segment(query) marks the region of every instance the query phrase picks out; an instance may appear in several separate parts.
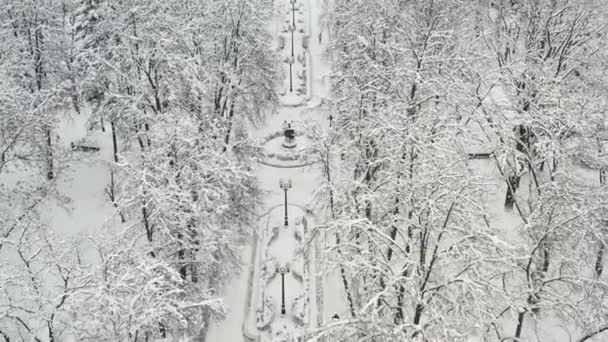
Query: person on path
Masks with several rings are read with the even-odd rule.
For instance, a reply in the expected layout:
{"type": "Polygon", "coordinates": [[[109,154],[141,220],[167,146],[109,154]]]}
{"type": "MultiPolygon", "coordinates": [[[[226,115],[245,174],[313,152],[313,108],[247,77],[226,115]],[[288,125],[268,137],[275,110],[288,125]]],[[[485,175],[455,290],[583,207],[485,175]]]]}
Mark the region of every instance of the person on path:
{"type": "Polygon", "coordinates": [[[318,38],[319,44],[321,43],[322,39],[322,32],[319,32],[318,38]]]}

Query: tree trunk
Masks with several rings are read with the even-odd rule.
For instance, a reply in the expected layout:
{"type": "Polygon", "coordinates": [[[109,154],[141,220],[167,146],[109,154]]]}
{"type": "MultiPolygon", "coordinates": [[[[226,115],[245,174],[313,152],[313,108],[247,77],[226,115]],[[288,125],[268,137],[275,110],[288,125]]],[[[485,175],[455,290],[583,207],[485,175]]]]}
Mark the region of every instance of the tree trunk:
{"type": "Polygon", "coordinates": [[[123,223],[127,222],[124,215],[120,210],[117,203],[116,198],[116,185],[114,179],[114,172],[112,169],[110,172],[110,185],[106,188],[106,192],[111,201],[113,205],[117,210],[121,219],[121,222],[123,223]]]}
{"type": "MultiPolygon", "coordinates": [[[[595,275],[598,280],[601,276],[603,271],[603,256],[606,246],[603,240],[604,237],[603,234],[600,237],[598,250],[596,255],[595,270],[595,275]]],[[[606,170],[600,167],[599,174],[599,182],[601,187],[605,186],[606,180],[606,170]]],[[[601,153],[603,152],[601,142],[598,138],[598,152],[601,153]]],[[[601,223],[603,229],[608,225],[608,221],[603,220],[601,223]]],[[[604,231],[602,228],[602,234],[604,231]]]]}
{"type": "Polygon", "coordinates": [[[420,303],[416,305],[415,310],[413,324],[416,325],[420,324],[420,322],[422,315],[424,307],[423,304],[420,303]]]}
{"type": "Polygon", "coordinates": [[[0,330],[0,336],[2,336],[4,340],[4,342],[10,342],[10,340],[9,336],[5,333],[3,332],[5,331],[0,330]]]}
{"type": "Polygon", "coordinates": [[[190,251],[190,256],[192,261],[190,265],[191,273],[191,279],[192,283],[198,283],[198,278],[196,262],[196,254],[200,249],[200,244],[199,235],[194,226],[194,221],[192,220],[190,224],[191,234],[191,240],[194,247],[190,251]]]}
{"type": "MultiPolygon", "coordinates": [[[[79,98],[76,87],[76,83],[74,79],[72,77],[71,82],[72,80],[71,92],[71,96],[73,107],[77,114],[81,114],[81,111],[79,102],[79,98]]],[[[103,130],[103,125],[102,128],[103,130]]]]}
{"type": "Polygon", "coordinates": [[[55,342],[54,335],[53,323],[52,318],[51,320],[47,322],[47,326],[49,339],[49,342],[55,342]]]}
{"type": "MultiPolygon", "coordinates": [[[[390,239],[393,243],[395,241],[397,232],[398,230],[397,226],[394,223],[393,225],[390,232],[390,239]]],[[[399,199],[397,196],[395,199],[395,207],[393,211],[393,215],[397,216],[399,213],[399,199]]],[[[393,254],[393,250],[392,246],[389,246],[387,254],[387,261],[391,261],[393,254]]]]}
{"type": "Polygon", "coordinates": [[[515,201],[515,193],[518,187],[519,187],[520,179],[522,177],[514,175],[510,175],[507,179],[507,191],[506,193],[504,207],[507,209],[512,209],[513,206],[515,201]]]}
{"type": "Polygon", "coordinates": [[[515,334],[515,338],[518,339],[520,338],[523,326],[525,314],[527,312],[523,311],[518,314],[518,322],[516,328],[515,334]]]}
{"type": "Polygon", "coordinates": [[[146,139],[148,148],[149,147],[151,147],[151,140],[150,140],[148,132],[150,131],[149,125],[150,124],[146,122],[144,125],[145,130],[146,134],[146,139]]]}
{"type": "Polygon", "coordinates": [[[142,204],[142,216],[144,224],[144,227],[146,231],[147,241],[152,242],[153,240],[153,231],[148,219],[149,219],[149,216],[147,208],[145,204],[142,204]]]}
{"type": "MultiPolygon", "coordinates": [[[[350,290],[346,276],[346,273],[343,265],[341,264],[340,263],[340,268],[341,276],[343,284],[347,297],[352,317],[356,317],[356,314],[352,297],[350,291],[350,290]]],[[[340,234],[336,233],[336,244],[339,245],[341,240],[339,235],[340,234]]],[[[338,249],[338,253],[342,256],[342,252],[338,249]]]]}
{"type": "MultiPolygon", "coordinates": [[[[531,133],[529,128],[522,124],[521,124],[514,127],[516,149],[518,152],[527,154],[529,152],[531,133]],[[527,147],[528,151],[524,151],[527,147]]],[[[519,170],[512,170],[513,175],[509,176],[507,181],[508,187],[505,202],[505,208],[511,209],[514,203],[514,197],[520,181],[519,170]]],[[[531,102],[528,98],[524,97],[527,96],[526,90],[528,87],[526,80],[516,81],[517,96],[524,96],[521,108],[522,112],[527,113],[530,108],[531,102]]],[[[530,167],[532,167],[529,160],[525,163],[530,167]]]]}
{"type": "Polygon", "coordinates": [[[198,279],[197,270],[196,264],[194,262],[190,264],[191,274],[191,279],[192,283],[198,283],[198,279]]]}
{"type": "Polygon", "coordinates": [[[347,296],[347,300],[349,304],[350,311],[353,318],[357,317],[352,297],[346,276],[345,270],[343,265],[340,265],[341,276],[344,288],[347,296]]]}
{"type": "Polygon", "coordinates": [[[595,270],[595,275],[598,280],[601,276],[603,271],[603,256],[605,249],[606,245],[605,244],[602,240],[600,240],[598,250],[596,255],[595,270]]]}
{"type": "Polygon", "coordinates": [[[49,180],[53,180],[54,178],[53,151],[51,134],[51,130],[49,126],[48,125],[45,129],[46,140],[46,144],[47,172],[47,179],[49,180]]]}
{"type": "Polygon", "coordinates": [[[179,273],[182,279],[182,280],[186,280],[187,276],[187,268],[185,260],[185,257],[186,251],[183,245],[183,235],[179,232],[177,236],[180,246],[180,250],[179,248],[178,255],[179,273]]]}
{"type": "MultiPolygon", "coordinates": [[[[149,243],[153,242],[153,226],[150,224],[149,219],[149,214],[148,209],[145,203],[146,202],[142,202],[142,218],[146,232],[146,236],[149,243]]],[[[150,256],[155,257],[156,255],[153,249],[150,252],[150,256]]]]}
{"type": "MultiPolygon", "coordinates": [[[[397,318],[404,319],[404,312],[403,307],[405,295],[405,287],[402,283],[399,288],[399,292],[397,296],[398,308],[397,318]]],[[[405,247],[405,252],[409,255],[411,249],[410,245],[413,235],[412,227],[408,226],[407,234],[408,236],[408,241],[405,247]]],[[[409,272],[410,269],[408,264],[406,263],[404,266],[403,272],[401,274],[404,278],[408,277],[410,273],[409,272]]],[[[411,220],[414,213],[410,210],[408,213],[408,219],[411,220]]]]}
{"type": "Polygon", "coordinates": [[[224,141],[225,145],[223,151],[225,152],[227,149],[229,143],[233,125],[234,105],[234,99],[231,104],[229,113],[228,118],[228,126],[224,141]]]}
{"type": "Polygon", "coordinates": [[[112,136],[113,150],[113,154],[114,162],[117,163],[118,163],[118,154],[117,139],[114,120],[112,120],[110,121],[111,125],[112,136]]]}
{"type": "Polygon", "coordinates": [[[584,342],[592,338],[597,335],[602,333],[606,331],[608,331],[608,326],[604,326],[586,335],[577,341],[578,342],[584,342]]]}
{"type": "MultiPolygon", "coordinates": [[[[329,164],[330,163],[329,156],[330,151],[328,149],[327,154],[325,159],[325,163],[324,168],[326,179],[330,188],[330,212],[332,219],[335,219],[334,198],[333,187],[331,187],[331,176],[329,164]]],[[[342,281],[347,297],[348,302],[352,317],[356,317],[354,305],[345,271],[344,266],[340,263],[340,270],[342,281]]],[[[336,243],[339,244],[340,242],[340,237],[338,233],[336,233],[336,243]]],[[[338,247],[338,252],[341,256],[342,254],[338,247]]]]}

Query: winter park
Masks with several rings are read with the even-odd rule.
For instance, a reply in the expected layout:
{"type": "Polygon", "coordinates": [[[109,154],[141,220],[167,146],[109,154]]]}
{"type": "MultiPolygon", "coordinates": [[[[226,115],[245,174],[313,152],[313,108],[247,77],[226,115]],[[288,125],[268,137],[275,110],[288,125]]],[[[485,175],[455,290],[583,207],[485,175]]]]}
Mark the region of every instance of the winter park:
{"type": "Polygon", "coordinates": [[[0,0],[0,321],[0,342],[153,341],[246,342],[608,342],[608,275],[603,272],[608,257],[608,4],[605,0],[73,0],[0,0]]]}

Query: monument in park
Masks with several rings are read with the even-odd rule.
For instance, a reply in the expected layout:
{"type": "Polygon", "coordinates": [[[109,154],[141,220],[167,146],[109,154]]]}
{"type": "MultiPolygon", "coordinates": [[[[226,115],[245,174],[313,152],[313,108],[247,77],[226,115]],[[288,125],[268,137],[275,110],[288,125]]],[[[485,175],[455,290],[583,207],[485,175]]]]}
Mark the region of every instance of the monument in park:
{"type": "Polygon", "coordinates": [[[285,139],[285,140],[282,144],[283,147],[288,148],[290,149],[295,147],[296,146],[295,137],[295,130],[292,126],[291,122],[284,121],[283,124],[283,128],[285,139]]]}

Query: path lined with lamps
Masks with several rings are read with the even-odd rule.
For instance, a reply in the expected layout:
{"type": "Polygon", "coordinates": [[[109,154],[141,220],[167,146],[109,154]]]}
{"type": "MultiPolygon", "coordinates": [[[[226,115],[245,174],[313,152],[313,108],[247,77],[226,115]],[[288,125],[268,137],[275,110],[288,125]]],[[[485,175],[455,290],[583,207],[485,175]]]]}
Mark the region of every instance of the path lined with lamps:
{"type": "MultiPolygon", "coordinates": [[[[314,190],[320,187],[321,171],[302,154],[311,147],[313,138],[307,136],[307,128],[317,125],[326,130],[330,121],[314,108],[325,94],[323,74],[329,72],[328,66],[322,63],[321,32],[320,26],[311,23],[320,23],[321,0],[275,0],[277,16],[273,24],[277,35],[277,47],[285,77],[279,89],[280,107],[277,114],[262,128],[251,128],[250,133],[253,138],[260,139],[266,156],[261,159],[256,171],[261,188],[265,193],[265,206],[260,217],[252,247],[243,258],[250,268],[247,275],[235,281],[235,290],[226,296],[231,311],[225,321],[233,321],[211,329],[207,341],[223,340],[242,341],[233,331],[218,332],[222,326],[236,327],[234,322],[242,323],[242,340],[261,342],[287,342],[298,341],[319,327],[335,313],[332,307],[330,315],[323,307],[323,293],[327,277],[316,270],[318,256],[325,243],[320,236],[310,236],[309,231],[317,222],[311,204],[314,198],[314,190]],[[310,248],[304,248],[306,242],[310,248]]],[[[338,298],[340,294],[328,293],[329,296],[338,298]]]]}
{"type": "Polygon", "coordinates": [[[305,163],[297,160],[302,150],[309,146],[309,140],[302,135],[303,127],[301,113],[310,98],[308,82],[311,80],[304,76],[310,55],[304,40],[311,35],[304,27],[306,13],[304,0],[289,0],[289,7],[284,1],[281,11],[287,28],[281,31],[289,37],[279,36],[277,40],[290,41],[290,46],[282,52],[289,71],[289,82],[281,93],[281,101],[284,105],[279,110],[277,121],[283,119],[278,131],[271,131],[264,143],[267,157],[258,170],[262,188],[269,192],[265,202],[273,208],[261,217],[255,249],[252,260],[253,269],[251,274],[249,307],[243,329],[246,341],[295,341],[306,334],[312,326],[311,314],[315,314],[316,302],[315,297],[316,289],[314,272],[311,272],[311,256],[303,253],[303,240],[307,233],[307,224],[313,220],[311,213],[304,207],[311,199],[310,190],[314,188],[313,174],[302,172],[305,163]],[[299,69],[299,75],[294,74],[299,69]]]}
{"type": "Polygon", "coordinates": [[[289,82],[281,93],[282,106],[275,121],[282,122],[281,127],[270,128],[269,137],[264,145],[268,155],[259,171],[263,188],[271,191],[266,202],[276,208],[268,212],[265,225],[258,228],[257,250],[254,257],[248,323],[244,325],[244,334],[248,341],[294,341],[305,336],[318,325],[317,278],[315,270],[315,252],[304,254],[304,241],[308,239],[308,225],[315,221],[314,216],[306,207],[314,197],[311,191],[317,187],[318,171],[312,171],[307,160],[298,160],[302,152],[310,147],[311,141],[304,133],[304,128],[323,119],[317,118],[303,118],[303,114],[312,96],[310,81],[311,57],[307,42],[312,34],[305,24],[310,22],[306,8],[310,0],[289,0],[285,0],[280,14],[289,16],[283,19],[283,25],[288,25],[277,39],[292,43],[282,53],[289,69],[289,82]],[[282,208],[277,205],[282,202],[282,208]]]}

